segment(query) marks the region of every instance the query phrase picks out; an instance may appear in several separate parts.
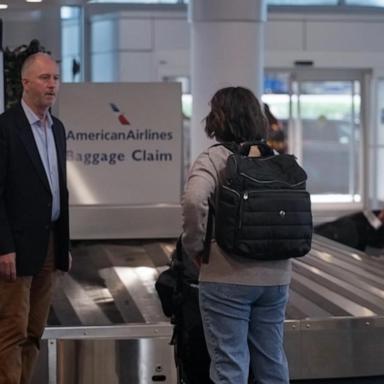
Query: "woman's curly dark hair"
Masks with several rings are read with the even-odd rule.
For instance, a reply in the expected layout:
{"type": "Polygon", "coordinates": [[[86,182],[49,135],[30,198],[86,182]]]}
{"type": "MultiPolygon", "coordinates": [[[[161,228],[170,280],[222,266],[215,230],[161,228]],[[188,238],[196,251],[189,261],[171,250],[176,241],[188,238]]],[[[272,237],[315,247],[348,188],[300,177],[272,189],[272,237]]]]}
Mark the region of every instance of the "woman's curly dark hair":
{"type": "Polygon", "coordinates": [[[229,87],[218,90],[210,101],[211,110],[205,119],[206,123],[205,127],[205,131],[209,138],[214,138],[220,142],[233,142],[240,143],[246,141],[256,141],[265,139],[268,125],[267,119],[264,113],[262,105],[255,96],[249,89],[242,87],[229,87]]]}

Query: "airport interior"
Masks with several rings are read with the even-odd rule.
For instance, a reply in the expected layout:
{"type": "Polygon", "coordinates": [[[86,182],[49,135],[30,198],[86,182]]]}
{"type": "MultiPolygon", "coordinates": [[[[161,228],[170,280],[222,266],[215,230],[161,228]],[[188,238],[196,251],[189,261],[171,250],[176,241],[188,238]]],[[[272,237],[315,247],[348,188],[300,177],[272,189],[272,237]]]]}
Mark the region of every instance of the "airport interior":
{"type": "MultiPolygon", "coordinates": [[[[175,325],[164,313],[155,285],[159,274],[169,268],[182,227],[181,200],[189,168],[198,154],[214,142],[206,137],[203,126],[212,95],[220,88],[239,85],[249,88],[269,107],[284,135],[287,152],[294,154],[307,173],[314,225],[312,248],[306,256],[292,260],[293,271],[285,323],[284,343],[292,383],[313,384],[384,384],[384,227],[378,217],[384,206],[384,0],[94,0],[0,0],[2,45],[0,65],[6,75],[0,81],[0,110],[5,110],[11,100],[9,80],[12,60],[34,44],[52,55],[60,65],[60,92],[52,113],[65,124],[67,138],[67,177],[70,207],[70,229],[73,263],[71,271],[59,277],[32,384],[179,384],[210,383],[204,338],[190,324],[186,337],[202,344],[195,369],[202,376],[195,381],[183,378],[177,364],[177,342],[172,344],[175,325]]],[[[198,313],[196,301],[187,311],[198,313]]],[[[198,283],[190,285],[196,295],[198,283]]]]}

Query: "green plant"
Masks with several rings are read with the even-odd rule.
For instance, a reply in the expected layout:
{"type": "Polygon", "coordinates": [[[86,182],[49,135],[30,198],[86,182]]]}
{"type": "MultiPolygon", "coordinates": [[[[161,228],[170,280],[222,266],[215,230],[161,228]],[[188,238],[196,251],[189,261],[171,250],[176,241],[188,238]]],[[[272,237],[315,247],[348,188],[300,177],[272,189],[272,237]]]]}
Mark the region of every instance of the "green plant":
{"type": "Polygon", "coordinates": [[[35,53],[40,52],[50,53],[43,47],[37,39],[33,39],[28,45],[22,45],[12,50],[7,47],[4,51],[4,72],[5,94],[5,109],[8,109],[20,100],[22,93],[22,86],[20,73],[22,65],[27,57],[35,53]]]}

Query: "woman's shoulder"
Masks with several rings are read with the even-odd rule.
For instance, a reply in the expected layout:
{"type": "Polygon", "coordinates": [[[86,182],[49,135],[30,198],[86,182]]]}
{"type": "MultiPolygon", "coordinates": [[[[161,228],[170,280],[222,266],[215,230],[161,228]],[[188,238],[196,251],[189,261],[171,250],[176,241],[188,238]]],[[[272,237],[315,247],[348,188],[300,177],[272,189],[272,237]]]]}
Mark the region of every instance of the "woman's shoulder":
{"type": "Polygon", "coordinates": [[[228,147],[228,146],[222,143],[218,143],[209,147],[206,152],[207,152],[208,156],[214,159],[226,159],[232,152],[228,147]]]}
{"type": "Polygon", "coordinates": [[[206,152],[206,156],[208,161],[213,164],[213,165],[217,172],[219,172],[225,167],[228,156],[233,153],[233,152],[224,145],[222,144],[217,144],[208,148],[206,152]]]}
{"type": "Polygon", "coordinates": [[[225,166],[227,158],[232,152],[223,145],[214,145],[209,147],[198,155],[196,159],[193,163],[191,168],[190,173],[195,175],[201,172],[206,173],[208,172],[213,174],[218,175],[225,166]]]}

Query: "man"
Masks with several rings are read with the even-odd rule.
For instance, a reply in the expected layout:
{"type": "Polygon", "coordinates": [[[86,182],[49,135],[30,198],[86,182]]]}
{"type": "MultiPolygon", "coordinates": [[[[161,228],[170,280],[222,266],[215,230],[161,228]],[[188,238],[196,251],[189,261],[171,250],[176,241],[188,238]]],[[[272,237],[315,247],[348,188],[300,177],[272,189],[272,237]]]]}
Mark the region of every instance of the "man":
{"type": "Polygon", "coordinates": [[[48,54],[38,53],[28,57],[23,65],[21,73],[23,89],[22,102],[0,115],[0,384],[25,384],[29,382],[38,353],[40,340],[48,316],[56,269],[68,271],[70,267],[68,209],[68,194],[66,186],[66,142],[63,124],[49,113],[49,109],[55,102],[59,86],[58,66],[48,54]]]}

